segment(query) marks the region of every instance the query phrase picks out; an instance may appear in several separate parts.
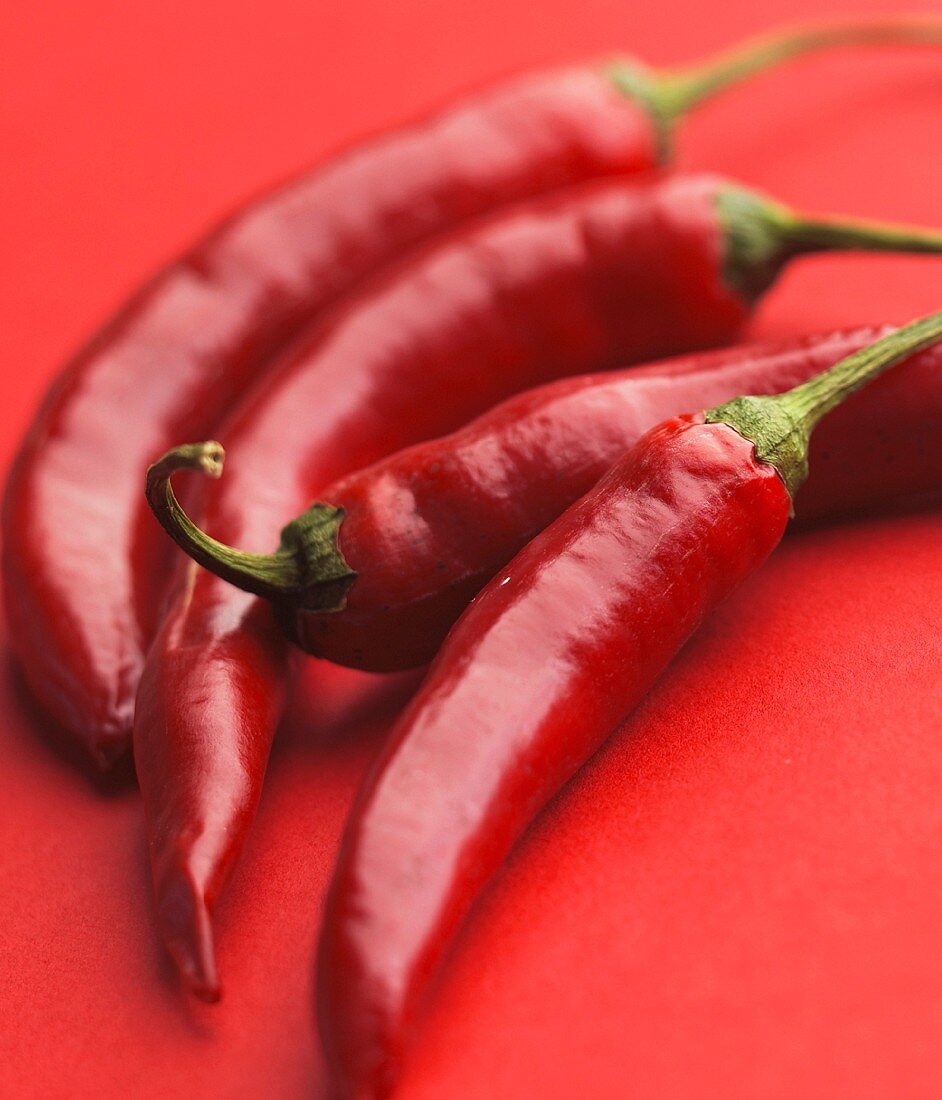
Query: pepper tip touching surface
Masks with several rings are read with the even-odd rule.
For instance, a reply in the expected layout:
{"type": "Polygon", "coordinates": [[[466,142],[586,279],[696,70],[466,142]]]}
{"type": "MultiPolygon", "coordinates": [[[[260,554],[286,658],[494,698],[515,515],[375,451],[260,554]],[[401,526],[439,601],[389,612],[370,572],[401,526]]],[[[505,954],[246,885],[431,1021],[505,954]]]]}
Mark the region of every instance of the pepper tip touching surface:
{"type": "Polygon", "coordinates": [[[200,999],[208,1003],[220,1001],[221,988],[217,971],[211,915],[205,902],[203,892],[189,876],[178,874],[168,879],[164,888],[157,887],[157,912],[165,944],[188,988],[200,999]]]}

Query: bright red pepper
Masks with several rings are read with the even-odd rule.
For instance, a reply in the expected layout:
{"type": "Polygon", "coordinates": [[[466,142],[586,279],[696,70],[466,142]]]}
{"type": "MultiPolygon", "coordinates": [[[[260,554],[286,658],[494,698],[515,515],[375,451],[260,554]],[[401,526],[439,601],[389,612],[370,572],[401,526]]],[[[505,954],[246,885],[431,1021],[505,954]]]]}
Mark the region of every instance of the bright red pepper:
{"type": "Polygon", "coordinates": [[[783,396],[738,399],[710,412],[669,419],[643,437],[588,494],[534,540],[477,598],[449,636],[421,689],[400,720],[354,807],[328,897],[319,949],[319,1019],[326,1052],[341,1096],[385,1097],[395,1081],[421,999],[449,943],[472,903],[534,816],[633,709],[703,618],[770,554],[785,530],[795,489],[807,474],[808,436],[819,418],[854,389],[904,355],[942,337],[942,313],[899,331],[783,396]]]}
{"type": "Polygon", "coordinates": [[[5,595],[12,643],[35,694],[63,727],[63,733],[104,769],[128,748],[134,697],[147,645],[154,629],[165,566],[138,497],[140,480],[148,463],[179,439],[204,435],[267,367],[272,355],[345,290],[420,240],[506,203],[591,178],[650,170],[658,165],[670,126],[688,108],[724,86],[804,51],[855,43],[939,43],[939,25],[928,21],[900,20],[789,33],[759,42],[688,73],[661,78],[631,61],[541,73],[501,85],[441,114],[349,151],[242,209],[144,288],[70,364],[48,396],[23,443],[6,492],[3,527],[5,595]]]}
{"type": "MultiPolygon", "coordinates": [[[[235,467],[206,519],[215,537],[247,547],[264,572],[273,533],[335,478],[404,446],[454,427],[503,397],[542,380],[676,350],[719,343],[735,335],[755,294],[794,252],[842,246],[942,250],[942,238],[905,230],[807,221],[713,177],[677,177],[648,186],[607,180],[495,215],[409,259],[348,301],[281,369],[276,383],[242,414],[225,436],[235,467]]],[[[150,827],[152,859],[163,934],[188,982],[205,997],[218,991],[208,916],[240,847],[258,798],[289,670],[271,615],[243,595],[202,573],[187,580],[150,652],[141,684],[135,723],[135,756],[150,827]]],[[[237,554],[215,542],[203,561],[219,572],[219,557],[234,563],[237,554]]],[[[318,547],[331,531],[307,531],[318,547]]],[[[201,463],[213,456],[192,451],[185,461],[201,463]]],[[[161,463],[153,481],[173,466],[161,463]]]]}
{"type": "MultiPolygon", "coordinates": [[[[341,664],[380,672],[420,666],[430,660],[469,601],[526,543],[597,482],[616,459],[656,423],[688,407],[714,404],[742,392],[776,393],[798,384],[890,331],[886,326],[818,336],[769,348],[748,347],[688,357],[644,368],[565,379],[510,399],[453,434],[416,445],[351,474],[327,488],[306,515],[321,529],[337,530],[336,542],[318,543],[316,561],[300,541],[305,586],[281,612],[288,635],[306,651],[341,664]]],[[[795,502],[802,519],[862,506],[872,510],[889,501],[942,492],[942,446],[936,446],[932,418],[942,406],[942,350],[932,347],[860,394],[825,423],[812,446],[814,476],[795,502]],[[848,470],[848,454],[863,433],[879,441],[848,470]]]]}

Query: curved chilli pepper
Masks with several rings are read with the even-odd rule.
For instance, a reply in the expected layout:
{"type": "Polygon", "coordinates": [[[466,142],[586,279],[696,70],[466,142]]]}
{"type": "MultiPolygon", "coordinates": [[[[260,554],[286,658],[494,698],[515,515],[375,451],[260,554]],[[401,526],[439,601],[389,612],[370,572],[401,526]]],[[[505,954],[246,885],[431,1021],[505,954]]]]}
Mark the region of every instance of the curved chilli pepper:
{"type": "Polygon", "coordinates": [[[135,693],[147,644],[152,636],[165,564],[142,511],[138,485],[147,464],[174,442],[212,429],[269,362],[318,312],[364,277],[421,240],[501,205],[592,178],[649,171],[662,163],[671,126],[688,108],[740,79],[801,53],[848,44],[940,44],[939,22],[904,19],[788,32],[762,39],[689,71],[661,76],[630,60],[538,73],[493,88],[428,119],[357,147],[247,205],[154,279],[73,359],[46,398],[20,449],[6,492],[3,519],[4,589],[12,642],[32,691],[61,725],[61,733],[104,769],[128,749],[135,693]]]}
{"type": "Polygon", "coordinates": [[[942,313],[902,329],[782,396],[739,398],[710,412],[669,419],[644,436],[587,495],[535,539],[475,600],[447,640],[421,689],[396,726],[352,813],[330,889],[319,947],[319,1016],[324,1045],[341,1096],[384,1097],[393,1085],[423,994],[449,943],[472,903],[534,816],[629,714],[709,611],[766,559],[785,531],[794,492],[807,473],[808,441],[817,420],[857,387],[894,362],[942,336],[942,313]]]}
{"type": "MultiPolygon", "coordinates": [[[[333,480],[400,448],[454,427],[505,397],[541,380],[727,340],[738,330],[754,297],[795,252],[840,247],[942,250],[942,237],[905,229],[808,220],[715,177],[678,177],[648,185],[611,181],[591,184],[499,214],[430,247],[346,301],[345,307],[282,367],[277,385],[246,408],[226,435],[237,469],[205,520],[215,537],[207,540],[174,509],[167,479],[180,465],[219,470],[219,444],[174,451],[151,471],[148,496],[158,517],[198,561],[239,584],[248,564],[254,591],[288,603],[281,572],[298,566],[298,554],[263,555],[275,531],[333,480]],[[250,554],[236,552],[215,539],[247,546],[250,554]]],[[[135,758],[150,829],[152,861],[163,936],[188,983],[205,998],[218,996],[209,915],[243,841],[259,795],[289,671],[271,615],[207,575],[197,574],[173,603],[144,668],[135,721],[135,758]]],[[[336,526],[302,523],[287,530],[330,557],[336,526]]]]}
{"type": "MultiPolygon", "coordinates": [[[[498,215],[414,255],[351,297],[280,368],[271,385],[244,407],[224,433],[235,477],[227,478],[207,514],[207,525],[221,536],[263,549],[270,545],[271,534],[330,480],[412,442],[452,429],[494,402],[539,380],[646,354],[673,341],[713,343],[738,328],[748,309],[722,281],[723,249],[717,222],[715,180],[680,178],[652,187],[616,182],[596,183],[498,215]]],[[[209,915],[244,839],[261,787],[289,671],[285,645],[269,607],[205,573],[188,571],[146,662],[137,702],[133,750],[147,817],[159,923],[167,945],[188,984],[206,1000],[219,996],[209,915]]],[[[189,463],[213,470],[213,449],[191,451],[189,463]]]]}
{"type": "MultiPolygon", "coordinates": [[[[299,546],[305,586],[290,606],[282,605],[283,627],[305,651],[341,664],[380,672],[417,667],[430,660],[470,600],[521,548],[597,482],[611,465],[651,427],[687,408],[713,404],[743,392],[775,394],[802,382],[891,331],[890,326],[872,326],[765,347],[735,348],[617,372],[565,379],[514,397],[454,433],[400,451],[329,486],[303,519],[308,531],[337,530],[336,541],[314,547],[303,532],[290,541],[299,546]]],[[[942,491],[942,442],[935,426],[942,403],[942,350],[932,347],[857,396],[826,422],[812,444],[813,476],[796,501],[797,514],[804,519],[859,507],[877,508],[891,501],[942,491]],[[849,470],[847,455],[864,434],[874,442],[849,470]]]]}

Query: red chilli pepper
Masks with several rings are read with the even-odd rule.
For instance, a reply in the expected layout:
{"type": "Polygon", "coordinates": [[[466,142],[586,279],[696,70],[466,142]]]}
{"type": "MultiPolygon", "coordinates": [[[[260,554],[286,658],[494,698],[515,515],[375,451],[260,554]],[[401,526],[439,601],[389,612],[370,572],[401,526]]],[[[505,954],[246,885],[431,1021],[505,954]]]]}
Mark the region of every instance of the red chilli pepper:
{"type": "MultiPolygon", "coordinates": [[[[777,394],[819,373],[892,331],[885,325],[812,337],[770,347],[735,348],[612,373],[569,378],[511,398],[455,433],[402,450],[329,486],[302,519],[303,529],[286,538],[294,556],[284,565],[276,555],[262,571],[252,559],[245,563],[244,585],[256,577],[269,589],[281,564],[283,573],[282,626],[303,650],[338,663],[380,672],[417,667],[429,661],[473,596],[528,542],[590,488],[649,428],[687,408],[717,403],[743,392],[777,394]],[[311,540],[311,533],[336,532],[335,538],[311,540]]],[[[852,399],[825,423],[812,445],[813,477],[797,498],[796,510],[803,519],[864,507],[872,511],[891,502],[942,492],[942,440],[934,424],[942,405],[942,349],[930,348],[852,399]],[[855,455],[855,445],[864,434],[875,441],[863,456],[855,455]]]]}
{"type": "Polygon", "coordinates": [[[353,812],[329,893],[319,948],[319,1018],[326,1053],[342,1096],[385,1097],[395,1080],[419,1004],[443,953],[476,897],[535,815],[631,711],[705,616],[769,555],[785,531],[794,491],[806,475],[809,434],[821,416],[876,373],[942,336],[942,312],[893,334],[783,396],[739,398],[712,411],[668,420],[648,433],[597,486],[536,539],[484,590],[451,633],[418,694],[399,721],[353,812]]]}
{"type": "MultiPolygon", "coordinates": [[[[411,443],[453,428],[503,398],[545,379],[731,339],[748,313],[750,302],[792,254],[822,248],[845,247],[942,251],[942,237],[910,230],[809,220],[711,177],[676,177],[650,186],[606,180],[501,213],[441,242],[386,273],[319,328],[280,370],[277,382],[238,418],[226,435],[234,466],[205,521],[215,536],[247,547],[264,572],[273,534],[334,479],[411,443]]],[[[245,836],[260,790],[289,672],[284,650],[269,609],[203,573],[188,578],[150,652],[141,684],[135,723],[135,757],[148,820],[161,931],[189,984],[205,998],[218,996],[209,915],[245,836]]],[[[180,463],[213,469],[219,446],[177,452],[152,471],[150,494],[157,513],[170,499],[160,484],[180,463]]],[[[218,570],[218,559],[234,563],[238,553],[214,542],[200,560],[218,570]]],[[[315,543],[331,533],[309,531],[315,543]]]]}
{"type": "Polygon", "coordinates": [[[135,692],[155,621],[165,563],[142,510],[138,485],[148,463],[177,440],[206,434],[266,368],[273,356],[328,304],[410,246],[498,206],[592,178],[649,171],[661,164],[671,126],[686,110],[727,85],[800,53],[847,44],[940,43],[938,22],[899,20],[792,32],[764,39],[689,72],[660,77],[638,64],[624,61],[539,73],[501,85],[427,120],[353,149],[242,209],[144,288],[70,364],[49,393],[18,454],[5,497],[3,523],[4,590],[12,643],[34,694],[62,726],[62,734],[106,769],[128,749],[135,692]]]}

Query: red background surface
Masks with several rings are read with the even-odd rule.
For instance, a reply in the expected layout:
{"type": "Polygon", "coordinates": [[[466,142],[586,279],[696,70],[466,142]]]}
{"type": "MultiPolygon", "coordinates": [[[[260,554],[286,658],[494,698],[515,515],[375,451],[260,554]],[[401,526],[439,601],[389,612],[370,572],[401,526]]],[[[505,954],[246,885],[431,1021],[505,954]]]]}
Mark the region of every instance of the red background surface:
{"type": "MultiPolygon", "coordinates": [[[[437,992],[401,1094],[405,1097],[933,1096],[942,1089],[942,738],[942,518],[929,514],[860,523],[795,537],[688,648],[644,706],[537,823],[477,912],[437,992]]],[[[627,49],[662,64],[690,59],[776,21],[824,15],[821,3],[735,0],[632,4],[619,0],[366,0],[142,3],[6,0],[0,11],[0,148],[0,333],[0,459],[4,468],[35,404],[63,359],[144,275],[246,194],[353,137],[390,125],[459,90],[518,68],[627,49]]],[[[49,748],[6,660],[0,678],[0,1096],[296,1098],[324,1092],[311,1014],[312,953],[325,881],[355,785],[411,683],[335,674],[328,684],[310,677],[275,754],[255,833],[220,912],[220,960],[228,995],[215,1009],[184,999],[154,942],[139,799],[131,785],[99,791],[49,748]]],[[[721,170],[807,207],[940,224],[942,56],[895,51],[817,58],[707,108],[682,130],[682,162],[721,170]]],[[[942,307],[942,268],[934,260],[821,258],[796,264],[759,315],[756,336],[846,323],[910,317],[942,307]]],[[[890,4],[828,5],[826,15],[878,13],[890,4]]]]}

